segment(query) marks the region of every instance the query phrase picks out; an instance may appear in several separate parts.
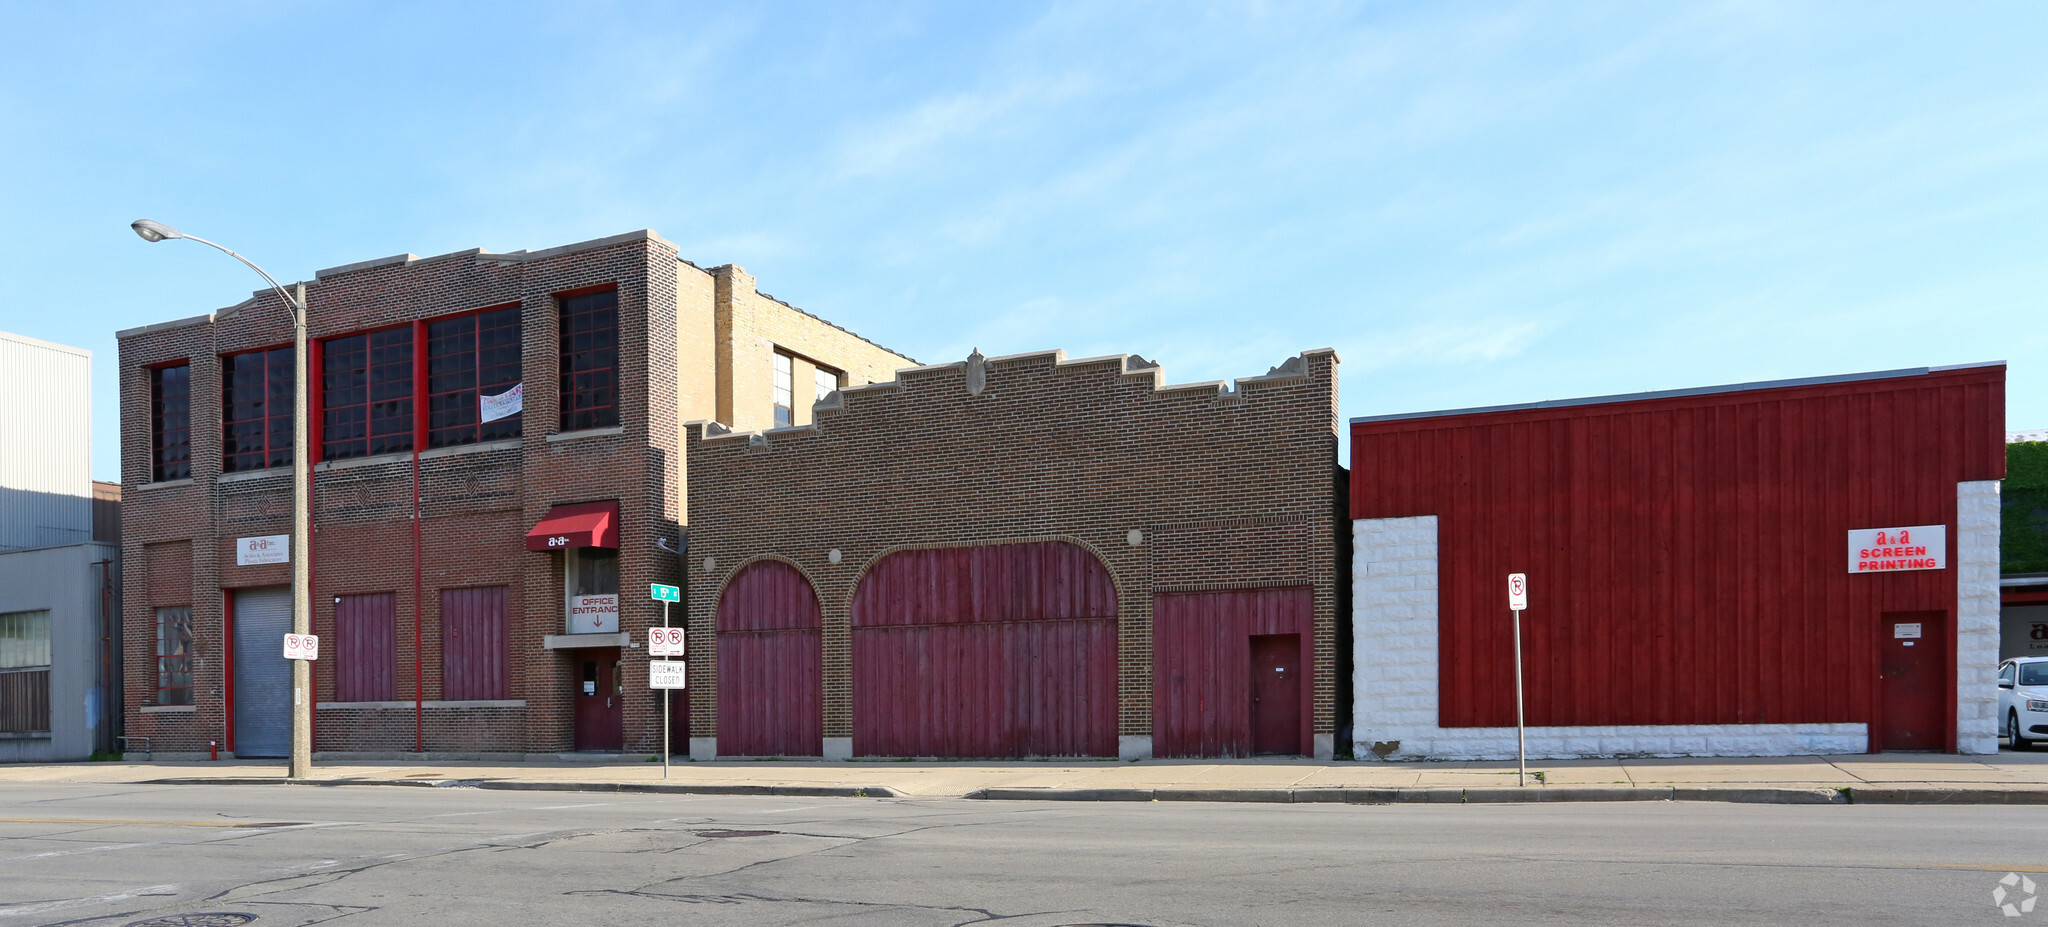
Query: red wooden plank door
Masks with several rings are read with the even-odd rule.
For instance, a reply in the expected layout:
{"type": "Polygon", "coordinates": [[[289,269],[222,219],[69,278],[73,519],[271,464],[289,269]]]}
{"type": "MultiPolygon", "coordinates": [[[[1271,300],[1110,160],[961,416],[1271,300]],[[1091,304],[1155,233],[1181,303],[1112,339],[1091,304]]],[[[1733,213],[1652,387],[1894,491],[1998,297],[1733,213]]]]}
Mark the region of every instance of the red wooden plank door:
{"type": "Polygon", "coordinates": [[[1946,747],[1944,718],[1947,706],[1945,696],[1947,655],[1944,612],[1889,612],[1883,614],[1880,632],[1880,749],[1888,751],[1943,751],[1946,747]]]}
{"type": "Polygon", "coordinates": [[[623,701],[619,675],[620,650],[616,648],[595,648],[574,651],[578,670],[576,674],[574,748],[578,751],[618,751],[623,745],[623,701]]]}
{"type": "Polygon", "coordinates": [[[722,591],[716,615],[718,753],[731,756],[818,756],[823,746],[822,619],[819,602],[807,578],[792,565],[779,561],[760,561],[742,568],[722,591]]]}
{"type": "Polygon", "coordinates": [[[1295,755],[1302,753],[1299,729],[1301,722],[1301,697],[1300,636],[1296,634],[1253,635],[1250,639],[1250,730],[1251,752],[1256,755],[1286,754],[1295,755]]]}
{"type": "Polygon", "coordinates": [[[1299,754],[1312,739],[1308,717],[1299,707],[1309,703],[1312,678],[1300,655],[1300,642],[1313,634],[1313,591],[1307,586],[1294,586],[1161,594],[1154,598],[1153,687],[1154,754],[1163,757],[1228,757],[1267,753],[1299,754]],[[1283,666],[1291,689],[1267,694],[1253,687],[1267,681],[1257,668],[1262,660],[1283,666]],[[1294,642],[1290,657],[1277,654],[1279,637],[1294,642]],[[1289,720],[1282,704],[1271,699],[1292,700],[1293,716],[1289,720]],[[1255,704],[1271,709],[1255,720],[1255,704]],[[1262,641],[1271,652],[1255,652],[1254,643],[1262,641]],[[1283,735],[1277,725],[1295,724],[1283,735]]]}
{"type": "Polygon", "coordinates": [[[387,701],[395,698],[395,596],[390,593],[339,596],[335,597],[336,645],[334,649],[335,699],[342,702],[387,701]]]}
{"type": "Polygon", "coordinates": [[[1117,712],[1116,591],[1107,569],[1089,551],[1064,541],[899,551],[875,563],[856,590],[852,606],[854,746],[861,755],[967,757],[1102,756],[1115,755],[1117,712]]]}
{"type": "Polygon", "coordinates": [[[450,700],[493,700],[509,698],[507,607],[507,586],[444,589],[441,594],[441,620],[443,632],[443,696],[450,700]]]}

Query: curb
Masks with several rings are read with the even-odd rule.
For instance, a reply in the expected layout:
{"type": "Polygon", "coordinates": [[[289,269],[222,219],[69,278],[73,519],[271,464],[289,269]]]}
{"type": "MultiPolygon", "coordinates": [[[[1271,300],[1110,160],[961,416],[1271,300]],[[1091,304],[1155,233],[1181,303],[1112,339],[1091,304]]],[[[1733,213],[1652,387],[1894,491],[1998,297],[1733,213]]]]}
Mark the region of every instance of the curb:
{"type": "MultiPolygon", "coordinates": [[[[978,800],[1075,801],[1185,801],[1294,803],[1397,804],[1409,803],[1462,804],[1692,801],[1786,804],[1848,804],[1860,799],[1874,803],[1932,803],[1921,794],[1937,794],[1928,790],[1887,790],[1899,796],[1886,799],[1862,799],[1840,789],[1811,788],[1575,787],[1561,786],[1521,788],[1211,789],[1106,789],[986,788],[963,797],[978,800]]],[[[2006,796],[2037,794],[1981,790],[1943,790],[1939,801],[1953,803],[2048,803],[2048,790],[2042,790],[2037,798],[2010,798],[2006,796]]]]}
{"type": "Polygon", "coordinates": [[[272,777],[192,777],[147,780],[142,784],[240,785],[367,786],[430,788],[470,788],[490,790],[725,795],[800,797],[903,798],[910,797],[887,786],[805,786],[727,785],[673,783],[643,783],[460,779],[414,780],[356,779],[295,779],[272,777]]]}

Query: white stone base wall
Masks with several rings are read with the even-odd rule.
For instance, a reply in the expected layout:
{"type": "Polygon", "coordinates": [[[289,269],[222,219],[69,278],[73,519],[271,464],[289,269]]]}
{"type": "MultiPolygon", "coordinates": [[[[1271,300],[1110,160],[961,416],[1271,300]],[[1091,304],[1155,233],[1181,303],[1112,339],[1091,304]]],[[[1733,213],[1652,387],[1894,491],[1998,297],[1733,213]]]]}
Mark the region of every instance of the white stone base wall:
{"type": "Polygon", "coordinates": [[[1999,550],[2001,527],[2000,483],[1996,481],[1967,481],[1958,483],[1956,564],[1957,600],[1955,653],[1957,664],[1957,749],[1963,754],[1997,754],[1998,725],[1995,681],[2000,633],[1999,550]]]}
{"type": "MultiPolygon", "coordinates": [[[[1361,759],[1511,759],[1517,754],[1514,728],[1446,728],[1439,726],[1438,571],[1437,517],[1433,516],[1354,520],[1353,604],[1354,640],[1354,750],[1361,759]]],[[[1530,757],[1825,755],[1865,752],[1869,739],[1866,724],[1683,725],[1529,728],[1526,733],[1530,757]]],[[[1995,627],[1996,550],[1994,538],[1992,583],[1995,627]]]]}

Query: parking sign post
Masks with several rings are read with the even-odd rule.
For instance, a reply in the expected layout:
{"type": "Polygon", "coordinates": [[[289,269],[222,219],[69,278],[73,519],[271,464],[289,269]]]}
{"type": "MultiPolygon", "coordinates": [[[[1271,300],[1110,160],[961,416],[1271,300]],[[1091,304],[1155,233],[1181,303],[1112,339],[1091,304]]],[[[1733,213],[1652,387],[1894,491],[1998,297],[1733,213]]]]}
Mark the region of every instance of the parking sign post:
{"type": "Polygon", "coordinates": [[[1518,768],[1518,787],[1526,786],[1526,750],[1523,675],[1520,634],[1520,615],[1527,606],[1528,598],[1526,575],[1521,573],[1511,573],[1508,578],[1509,584],[1509,604],[1513,617],[1513,631],[1515,666],[1515,684],[1517,712],[1518,768]]]}
{"type": "MultiPolygon", "coordinates": [[[[672,696],[668,690],[662,688],[663,694],[663,778],[667,779],[669,775],[671,748],[670,736],[672,696]]],[[[680,599],[678,587],[661,584],[651,584],[651,597],[663,603],[663,630],[670,626],[669,604],[680,599]]],[[[665,637],[659,633],[649,636],[653,639],[660,639],[665,637]]],[[[654,656],[655,647],[650,647],[650,657],[654,656]]]]}

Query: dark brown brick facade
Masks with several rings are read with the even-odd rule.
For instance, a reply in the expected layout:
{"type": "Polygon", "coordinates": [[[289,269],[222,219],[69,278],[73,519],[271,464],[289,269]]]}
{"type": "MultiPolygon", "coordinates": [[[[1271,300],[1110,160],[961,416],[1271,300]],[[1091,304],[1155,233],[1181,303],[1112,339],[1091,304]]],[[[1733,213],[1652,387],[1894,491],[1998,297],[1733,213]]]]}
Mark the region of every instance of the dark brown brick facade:
{"type": "MultiPolygon", "coordinates": [[[[555,504],[615,499],[619,506],[621,624],[637,643],[661,612],[645,593],[650,582],[678,583],[678,560],[655,543],[679,544],[683,492],[680,420],[713,409],[713,280],[738,268],[704,271],[678,260],[674,247],[648,231],[536,252],[464,252],[424,259],[407,256],[323,271],[307,288],[311,341],[490,307],[523,306],[524,433],[508,440],[423,451],[404,454],[320,463],[314,472],[313,632],[332,641],[335,596],[391,592],[396,600],[395,702],[329,704],[316,711],[316,751],[549,753],[571,749],[575,651],[544,650],[545,637],[563,634],[562,553],[526,551],[524,533],[555,504]],[[618,292],[619,426],[559,435],[557,294],[613,286],[618,292]],[[442,702],[440,603],[444,588],[509,586],[510,699],[485,703],[442,702]]],[[[290,584],[289,565],[236,566],[236,538],[290,533],[290,468],[221,474],[220,356],[291,341],[289,313],[268,293],[215,315],[123,332],[121,342],[125,664],[128,732],[150,737],[158,754],[198,753],[229,735],[225,600],[233,589],[290,584]],[[191,479],[156,484],[150,481],[150,368],[176,362],[191,364],[191,479]],[[197,653],[192,709],[155,709],[155,606],[191,605],[197,653]]],[[[652,751],[660,744],[660,701],[646,686],[644,650],[628,650],[625,668],[625,750],[652,751]]],[[[332,703],[335,679],[330,665],[315,664],[316,700],[332,703]]],[[[799,324],[826,324],[780,306],[799,324]]],[[[867,344],[876,357],[903,359],[867,344]]]]}
{"type": "Polygon", "coordinates": [[[864,571],[894,549],[1068,540],[1095,554],[1112,571],[1118,591],[1119,733],[1126,738],[1152,735],[1152,607],[1158,592],[1306,585],[1313,589],[1313,723],[1318,753],[1327,752],[1349,684],[1337,655],[1340,530],[1336,474],[1336,355],[1319,349],[1290,360],[1269,375],[1220,384],[1162,387],[1159,368],[1127,355],[1068,362],[1054,352],[901,370],[895,382],[848,390],[817,408],[815,425],[744,435],[700,422],[688,425],[691,543],[688,559],[693,738],[717,736],[715,617],[721,589],[742,566],[762,558],[786,560],[808,577],[822,605],[826,740],[853,737],[849,608],[864,571]]]}

